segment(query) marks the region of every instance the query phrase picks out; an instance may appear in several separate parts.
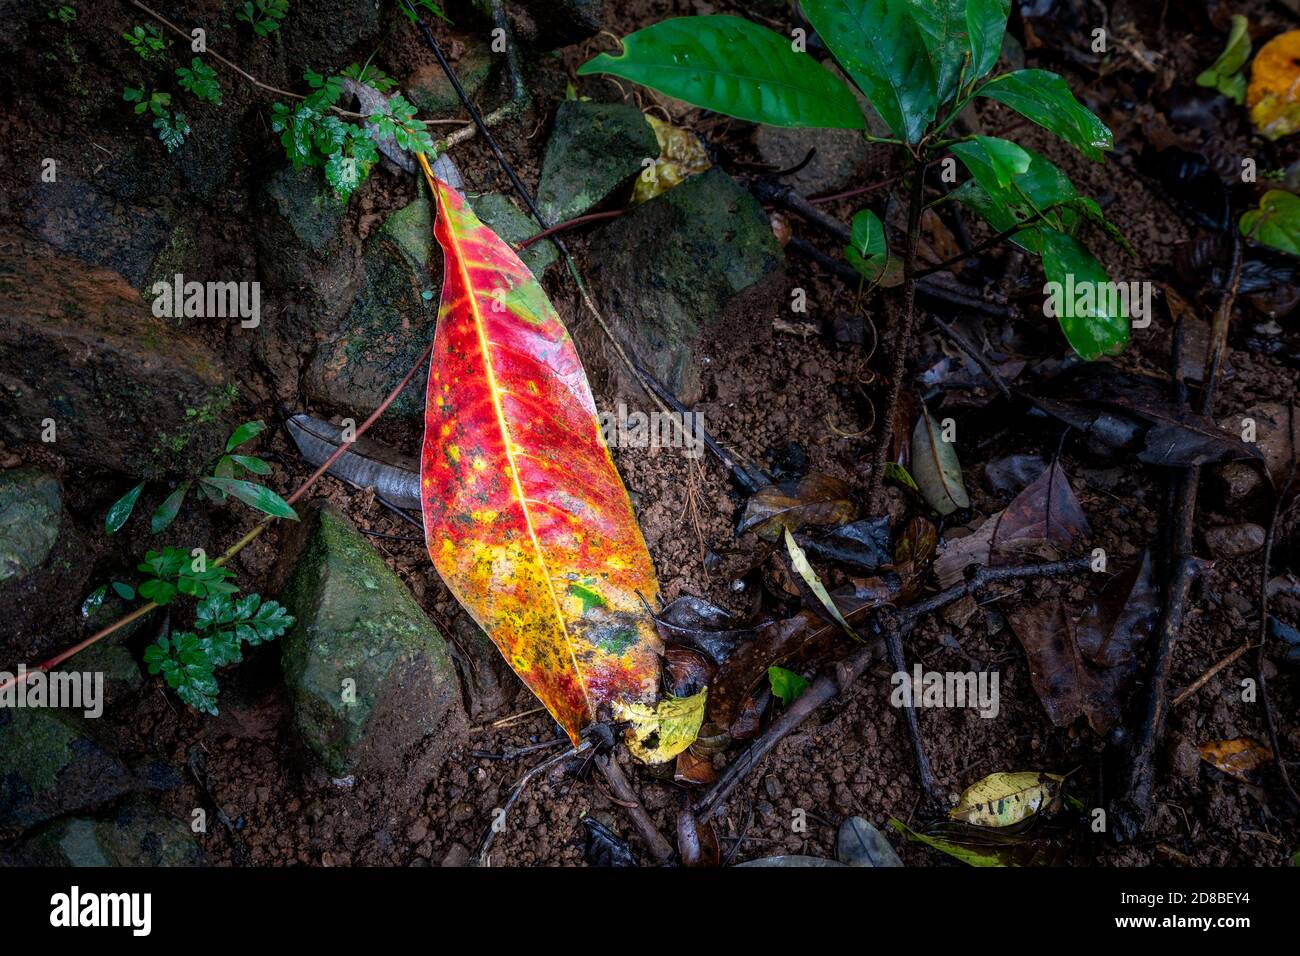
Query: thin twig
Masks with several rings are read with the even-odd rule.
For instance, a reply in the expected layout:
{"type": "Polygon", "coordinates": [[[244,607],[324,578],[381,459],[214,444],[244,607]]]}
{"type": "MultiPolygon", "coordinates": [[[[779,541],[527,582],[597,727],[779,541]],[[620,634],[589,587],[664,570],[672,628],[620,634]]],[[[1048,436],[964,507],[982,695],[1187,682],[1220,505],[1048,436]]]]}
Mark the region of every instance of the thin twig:
{"type": "Polygon", "coordinates": [[[589,740],[584,740],[577,746],[547,758],[525,772],[515,784],[500,814],[494,813],[494,818],[481,841],[476,865],[484,867],[490,866],[489,853],[497,832],[503,827],[511,809],[533,778],[560,763],[590,750],[592,745],[589,740]]]}
{"type": "Polygon", "coordinates": [[[613,754],[596,756],[595,763],[609,783],[620,803],[627,811],[642,839],[647,845],[658,863],[663,864],[668,862],[676,855],[673,847],[659,832],[642,805],[639,797],[627,779],[613,754]]]}

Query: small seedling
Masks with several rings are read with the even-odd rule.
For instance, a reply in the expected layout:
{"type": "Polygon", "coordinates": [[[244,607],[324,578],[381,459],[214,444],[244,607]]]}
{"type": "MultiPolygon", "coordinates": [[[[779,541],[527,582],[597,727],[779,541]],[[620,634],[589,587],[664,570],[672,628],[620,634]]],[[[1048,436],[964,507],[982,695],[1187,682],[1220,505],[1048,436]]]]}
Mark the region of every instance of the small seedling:
{"type": "Polygon", "coordinates": [[[153,24],[147,24],[143,26],[138,25],[122,35],[135,53],[147,63],[158,63],[164,59],[169,42],[153,24]]]}
{"type": "Polygon", "coordinates": [[[265,37],[279,29],[289,9],[288,0],[247,0],[236,13],[236,19],[248,23],[258,37],[265,37]]]}
{"type": "Polygon", "coordinates": [[[176,71],[177,80],[181,88],[191,93],[200,100],[206,100],[220,106],[222,102],[220,84],[215,71],[205,65],[197,56],[191,59],[191,67],[179,67],[176,71]]]}

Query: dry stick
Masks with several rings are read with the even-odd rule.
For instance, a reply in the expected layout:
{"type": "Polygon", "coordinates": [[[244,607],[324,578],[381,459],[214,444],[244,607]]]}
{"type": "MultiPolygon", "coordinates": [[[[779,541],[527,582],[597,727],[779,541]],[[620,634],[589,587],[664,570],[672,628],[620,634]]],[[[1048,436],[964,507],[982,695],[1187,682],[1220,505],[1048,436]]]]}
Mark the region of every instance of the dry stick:
{"type": "Polygon", "coordinates": [[[595,762],[610,785],[621,804],[628,813],[643,841],[647,844],[658,863],[663,864],[668,862],[676,855],[672,845],[662,836],[645,810],[637,794],[625,775],[614,754],[596,756],[595,762]]]}
{"type": "Polygon", "coordinates": [[[910,192],[907,232],[904,253],[904,300],[894,337],[889,393],[884,409],[869,479],[868,505],[870,514],[883,514],[885,510],[884,491],[884,474],[892,443],[900,396],[902,391],[911,344],[915,317],[916,277],[916,254],[924,196],[925,162],[917,162],[913,169],[913,180],[910,192]]]}
{"type": "MultiPolygon", "coordinates": [[[[846,690],[871,666],[886,655],[885,640],[875,640],[835,664],[831,672],[820,675],[790,706],[742,755],[730,764],[710,789],[694,807],[702,820],[714,815],[731,792],[774,746],[822,705],[846,690]]],[[[1083,557],[1064,561],[1009,567],[982,567],[966,582],[949,588],[913,605],[899,610],[885,609],[882,613],[891,616],[893,625],[902,633],[923,616],[996,582],[1076,574],[1090,569],[1091,558],[1083,557]]],[[[848,618],[863,616],[872,608],[863,608],[848,618]]]]}
{"type": "Polygon", "coordinates": [[[619,217],[626,213],[627,209],[620,209],[586,214],[548,227],[518,243],[518,249],[524,249],[539,241],[561,232],[567,231],[590,222],[602,221],[619,217]]]}
{"type": "MultiPolygon", "coordinates": [[[[37,673],[46,672],[130,623],[141,618],[160,606],[155,602],[150,602],[64,651],[26,671],[22,678],[25,682],[37,673]]],[[[360,438],[386,410],[404,389],[415,374],[427,361],[434,347],[431,341],[413,365],[379,406],[356,430],[355,437],[360,438]]],[[[342,443],[286,500],[290,505],[299,500],[334,463],[347,452],[349,443],[342,443]]],[[[277,519],[268,517],[258,523],[214,562],[213,566],[222,566],[233,558],[277,519]]],[[[12,675],[0,685],[0,694],[13,686],[19,678],[12,675]]]]}
{"type": "Polygon", "coordinates": [[[1171,707],[1178,707],[1197,692],[1217,674],[1243,656],[1254,646],[1251,642],[1247,641],[1213,665],[1202,674],[1190,685],[1172,700],[1171,707]]]}
{"type": "MultiPolygon", "coordinates": [[[[222,56],[210,47],[206,47],[203,53],[242,77],[256,87],[283,97],[299,100],[306,99],[305,95],[277,88],[261,81],[236,64],[222,56]]],[[[192,36],[138,0],[128,0],[131,4],[178,35],[187,42],[192,42],[192,36]]],[[[330,109],[337,114],[350,118],[369,119],[368,115],[350,111],[332,105],[330,109]]],[[[448,125],[459,125],[464,121],[458,120],[426,120],[427,124],[448,125]]]]}
{"type": "MultiPolygon", "coordinates": [[[[1135,838],[1145,829],[1150,813],[1155,781],[1155,753],[1161,739],[1168,709],[1167,686],[1172,667],[1174,647],[1182,627],[1188,597],[1198,570],[1193,545],[1200,466],[1186,467],[1178,481],[1173,510],[1173,524],[1167,541],[1174,557],[1167,578],[1164,610],[1154,635],[1156,650],[1149,680],[1149,696],[1146,714],[1129,762],[1125,790],[1113,805],[1114,837],[1120,842],[1135,838]]],[[[1212,418],[1218,377],[1227,345],[1227,333],[1241,277],[1242,262],[1241,237],[1236,237],[1231,277],[1212,322],[1210,346],[1202,379],[1203,385],[1198,412],[1212,418]]],[[[1181,334],[1176,334],[1172,367],[1176,390],[1181,393],[1180,361],[1181,334]]]]}

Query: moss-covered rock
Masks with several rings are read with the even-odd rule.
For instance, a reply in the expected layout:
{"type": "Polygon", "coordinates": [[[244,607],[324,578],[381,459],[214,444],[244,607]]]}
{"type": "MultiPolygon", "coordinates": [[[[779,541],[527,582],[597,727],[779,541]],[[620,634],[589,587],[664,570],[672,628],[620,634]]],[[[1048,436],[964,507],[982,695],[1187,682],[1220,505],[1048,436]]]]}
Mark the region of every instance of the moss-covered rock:
{"type": "MultiPolygon", "coordinates": [[[[375,410],[425,349],[434,332],[441,279],[441,254],[434,256],[429,203],[423,194],[390,216],[365,246],[360,284],[336,330],[326,335],[316,350],[303,380],[308,395],[316,404],[360,418],[375,410]]],[[[422,416],[427,369],[421,369],[385,414],[414,422],[422,416]]]]}
{"type": "Polygon", "coordinates": [[[58,254],[41,243],[11,235],[0,239],[0,433],[12,444],[53,440],[50,448],[68,460],[100,470],[112,469],[137,478],[188,473],[194,461],[206,462],[217,454],[236,421],[230,409],[236,391],[220,357],[202,342],[154,314],[137,292],[119,275],[58,254]]]}
{"type": "Polygon", "coordinates": [[[294,720],[299,734],[332,773],[365,772],[399,765],[417,747],[422,757],[440,751],[464,723],[456,677],[444,639],[402,583],[344,515],[332,506],[318,506],[305,514],[301,550],[280,599],[298,621],[283,640],[283,664],[294,720]]]}
{"type": "Polygon", "coordinates": [[[34,835],[15,852],[16,861],[25,865],[71,867],[174,867],[203,865],[206,858],[185,822],[163,814],[144,797],[136,797],[128,800],[102,818],[73,817],[57,821],[34,835]]]}
{"type": "MultiPolygon", "coordinates": [[[[689,179],[604,226],[592,238],[593,247],[603,250],[591,267],[591,279],[621,340],[653,375],[690,405],[701,397],[702,348],[724,351],[741,341],[770,339],[773,319],[787,299],[782,253],[760,204],[724,172],[715,168],[689,179]]],[[[583,336],[589,374],[610,375],[623,382],[622,365],[608,356],[602,361],[589,358],[608,347],[600,339],[583,336]]]]}
{"type": "MultiPolygon", "coordinates": [[[[409,77],[403,87],[406,96],[419,110],[421,115],[433,118],[451,118],[464,116],[464,109],[457,93],[440,65],[435,62],[423,65],[409,77]]],[[[502,58],[494,56],[486,44],[467,37],[465,51],[454,65],[458,79],[472,102],[479,103],[479,95],[488,84],[502,58]]]]}
{"type": "Polygon", "coordinates": [[[125,794],[132,783],[126,766],[87,735],[83,721],[52,709],[0,707],[0,838],[5,838],[64,814],[91,809],[125,794]]]}
{"type": "Polygon", "coordinates": [[[540,211],[549,222],[556,223],[583,215],[614,197],[629,191],[634,178],[642,169],[644,160],[658,157],[660,150],[653,130],[638,109],[626,104],[608,104],[571,100],[560,103],[544,158],[537,195],[540,211]]]}

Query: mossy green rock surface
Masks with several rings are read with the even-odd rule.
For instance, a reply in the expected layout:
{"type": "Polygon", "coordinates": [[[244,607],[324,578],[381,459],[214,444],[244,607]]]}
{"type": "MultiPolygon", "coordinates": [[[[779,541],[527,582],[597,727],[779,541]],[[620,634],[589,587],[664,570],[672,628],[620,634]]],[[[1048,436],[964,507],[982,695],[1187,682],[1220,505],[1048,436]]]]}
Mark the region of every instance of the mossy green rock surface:
{"type": "Polygon", "coordinates": [[[558,223],[582,215],[603,204],[617,193],[627,190],[647,158],[653,160],[659,156],[660,150],[653,130],[640,111],[628,104],[607,104],[570,100],[560,104],[544,158],[537,195],[540,211],[549,222],[558,223]]]}
{"type": "Polygon", "coordinates": [[[297,730],[330,771],[339,775],[398,766],[413,748],[427,749],[429,737],[438,737],[431,749],[437,750],[463,723],[459,686],[445,640],[403,584],[343,514],[329,505],[308,512],[301,555],[279,598],[298,620],[284,639],[283,665],[297,730]]]}
{"type": "Polygon", "coordinates": [[[38,569],[49,555],[55,544],[63,513],[59,484],[54,476],[30,469],[18,469],[0,473],[0,583],[23,578],[38,569]]]}
{"type": "Polygon", "coordinates": [[[163,814],[143,797],[135,797],[125,802],[101,818],[73,817],[57,821],[36,834],[17,853],[18,861],[26,865],[70,867],[178,867],[203,865],[206,858],[185,822],[163,814]]]}

